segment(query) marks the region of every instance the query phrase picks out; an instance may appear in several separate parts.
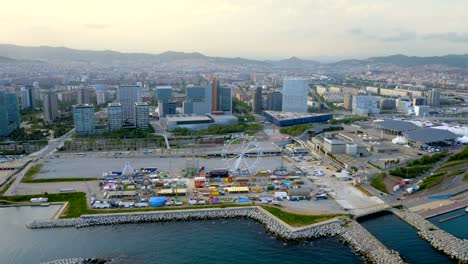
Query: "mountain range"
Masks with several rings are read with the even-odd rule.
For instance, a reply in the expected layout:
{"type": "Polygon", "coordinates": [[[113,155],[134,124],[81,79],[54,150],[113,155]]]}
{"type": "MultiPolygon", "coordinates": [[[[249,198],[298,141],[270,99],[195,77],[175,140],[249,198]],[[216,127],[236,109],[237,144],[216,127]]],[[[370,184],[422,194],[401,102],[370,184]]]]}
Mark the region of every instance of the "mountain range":
{"type": "Polygon", "coordinates": [[[389,64],[404,67],[410,67],[428,65],[442,65],[450,67],[468,68],[468,54],[425,57],[409,56],[399,54],[390,56],[376,57],[360,60],[344,60],[332,63],[322,63],[312,60],[301,59],[296,57],[280,60],[257,60],[241,58],[212,57],[196,52],[190,53],[169,51],[158,54],[140,53],[126,53],[107,50],[100,51],[72,49],[64,47],[53,47],[47,46],[29,47],[6,44],[0,44],[0,63],[11,62],[31,61],[62,62],[70,61],[97,64],[135,63],[159,63],[186,62],[194,61],[218,64],[249,65],[268,67],[293,68],[304,68],[315,67],[320,65],[341,66],[361,66],[377,64],[389,64]]]}

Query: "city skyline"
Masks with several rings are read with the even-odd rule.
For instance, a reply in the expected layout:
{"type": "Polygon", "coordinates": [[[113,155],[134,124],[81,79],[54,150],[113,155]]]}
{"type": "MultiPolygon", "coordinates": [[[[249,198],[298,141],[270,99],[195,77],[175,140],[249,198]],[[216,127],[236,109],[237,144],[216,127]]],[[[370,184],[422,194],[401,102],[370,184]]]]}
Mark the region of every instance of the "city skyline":
{"type": "Polygon", "coordinates": [[[461,0],[449,1],[394,1],[390,2],[378,1],[296,1],[292,2],[268,1],[257,2],[253,5],[246,1],[173,1],[169,3],[160,1],[140,1],[138,5],[122,1],[82,1],[73,3],[50,0],[38,2],[24,0],[3,4],[7,11],[0,19],[0,42],[28,46],[65,46],[69,48],[131,52],[159,53],[170,50],[201,53],[212,56],[243,57],[257,59],[276,59],[294,56],[303,58],[328,60],[348,58],[362,58],[402,53],[408,55],[423,56],[468,53],[468,24],[463,12],[468,6],[468,1],[461,0]]]}

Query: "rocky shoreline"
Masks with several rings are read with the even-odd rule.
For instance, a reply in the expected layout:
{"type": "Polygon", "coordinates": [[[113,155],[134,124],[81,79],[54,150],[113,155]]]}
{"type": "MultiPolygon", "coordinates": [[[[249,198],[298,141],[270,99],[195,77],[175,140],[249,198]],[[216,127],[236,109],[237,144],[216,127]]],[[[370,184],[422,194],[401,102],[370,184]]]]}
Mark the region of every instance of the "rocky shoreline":
{"type": "Polygon", "coordinates": [[[417,214],[410,211],[406,209],[398,209],[395,208],[388,210],[418,230],[418,235],[423,239],[429,242],[431,246],[447,255],[451,258],[459,261],[459,263],[468,263],[468,240],[458,238],[448,233],[429,222],[417,214]]]}
{"type": "Polygon", "coordinates": [[[44,264],[102,264],[111,263],[111,260],[99,258],[68,258],[66,259],[60,259],[47,262],[42,263],[44,264]]]}
{"type": "Polygon", "coordinates": [[[213,209],[182,210],[121,214],[93,215],[85,215],[79,218],[65,219],[36,220],[28,223],[27,228],[43,228],[70,227],[81,228],[99,225],[111,225],[133,223],[165,222],[174,221],[202,220],[213,219],[238,218],[248,218],[253,219],[261,223],[267,230],[278,238],[286,240],[299,240],[314,239],[324,237],[338,237],[340,241],[348,244],[369,263],[404,263],[398,253],[388,249],[379,241],[356,222],[351,220],[344,221],[339,219],[333,219],[312,225],[299,228],[295,228],[288,225],[260,207],[253,207],[213,209]]]}

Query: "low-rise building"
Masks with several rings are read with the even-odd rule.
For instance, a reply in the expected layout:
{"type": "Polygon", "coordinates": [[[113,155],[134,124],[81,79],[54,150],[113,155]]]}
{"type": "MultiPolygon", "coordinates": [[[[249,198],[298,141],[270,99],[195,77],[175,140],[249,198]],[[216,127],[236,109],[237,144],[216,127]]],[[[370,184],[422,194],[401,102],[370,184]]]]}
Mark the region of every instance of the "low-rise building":
{"type": "Polygon", "coordinates": [[[316,122],[325,122],[333,118],[333,115],[328,113],[324,114],[302,113],[290,112],[264,111],[263,113],[267,120],[273,123],[278,126],[288,126],[307,123],[316,122]]]}
{"type": "Polygon", "coordinates": [[[192,130],[206,129],[214,125],[234,125],[238,123],[237,117],[230,115],[212,115],[214,114],[200,115],[176,114],[178,115],[168,115],[163,119],[163,123],[167,130],[171,131],[178,128],[186,128],[192,130]]]}

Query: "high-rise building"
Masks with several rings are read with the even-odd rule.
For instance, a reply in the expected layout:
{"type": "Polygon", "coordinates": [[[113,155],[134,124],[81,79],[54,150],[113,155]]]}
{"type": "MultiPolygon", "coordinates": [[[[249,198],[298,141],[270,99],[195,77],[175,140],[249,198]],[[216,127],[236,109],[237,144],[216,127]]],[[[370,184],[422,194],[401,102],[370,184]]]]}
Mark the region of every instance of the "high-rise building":
{"type": "Polygon", "coordinates": [[[95,88],[96,96],[96,101],[98,105],[103,104],[106,102],[106,96],[105,85],[103,84],[97,84],[93,87],[95,88]]]}
{"type": "Polygon", "coordinates": [[[183,112],[186,114],[207,114],[212,112],[212,107],[211,90],[206,87],[188,86],[186,89],[186,100],[183,104],[183,112]]]}
{"type": "Polygon", "coordinates": [[[58,100],[57,95],[55,92],[51,91],[47,91],[43,93],[43,102],[44,120],[47,122],[52,122],[59,118],[58,105],[58,100]]]}
{"type": "Polygon", "coordinates": [[[85,104],[78,104],[80,105],[75,105],[73,108],[73,116],[75,129],[75,133],[79,135],[90,135],[95,134],[95,128],[96,124],[95,117],[95,110],[93,105],[85,104]]]}
{"type": "Polygon", "coordinates": [[[25,87],[22,87],[21,90],[21,109],[27,109],[31,107],[30,103],[29,96],[30,91],[25,87]]]}
{"type": "Polygon", "coordinates": [[[3,137],[7,136],[20,127],[20,123],[18,103],[18,99],[16,95],[17,94],[7,93],[3,91],[0,91],[0,137],[3,137]]]}
{"type": "Polygon", "coordinates": [[[309,89],[308,82],[306,79],[294,78],[287,78],[283,80],[282,97],[282,111],[289,112],[307,112],[308,107],[307,104],[308,91],[309,89]]]}
{"type": "Polygon", "coordinates": [[[215,112],[223,112],[226,114],[232,114],[232,89],[228,87],[223,87],[220,85],[220,81],[215,78],[213,80],[209,82],[209,87],[211,87],[212,93],[212,107],[213,107],[212,111],[215,112]]]}
{"type": "Polygon", "coordinates": [[[352,110],[352,100],[353,96],[350,94],[345,94],[344,97],[344,102],[343,107],[347,110],[352,110]]]}
{"type": "Polygon", "coordinates": [[[258,86],[255,91],[254,93],[253,100],[253,109],[254,113],[259,114],[261,114],[263,109],[263,104],[262,91],[262,87],[260,86],[258,86]]]}
{"type": "Polygon", "coordinates": [[[87,87],[81,86],[83,87],[79,87],[77,93],[77,100],[78,104],[90,104],[91,102],[91,89],[90,89],[87,87]]]}
{"type": "Polygon", "coordinates": [[[425,105],[425,98],[421,97],[416,97],[414,98],[413,99],[413,106],[420,106],[425,105]]]}
{"type": "Polygon", "coordinates": [[[118,87],[117,92],[117,97],[118,103],[119,101],[122,106],[123,112],[123,116],[124,120],[129,120],[133,121],[134,115],[134,103],[143,101],[140,99],[142,98],[141,91],[141,87],[137,85],[122,85],[118,87]]]}
{"type": "Polygon", "coordinates": [[[34,108],[34,87],[31,85],[27,85],[21,88],[21,101],[22,109],[33,108],[34,108]]]}
{"type": "Polygon", "coordinates": [[[150,117],[149,114],[149,105],[145,102],[139,102],[134,104],[135,111],[134,109],[135,117],[135,124],[136,128],[146,129],[149,128],[150,117]]]}
{"type": "Polygon", "coordinates": [[[438,88],[434,88],[430,91],[429,96],[429,105],[432,106],[440,106],[440,90],[438,88]]]}
{"type": "Polygon", "coordinates": [[[267,110],[274,111],[282,111],[282,93],[280,92],[273,92],[267,95],[267,110]]]}
{"type": "Polygon", "coordinates": [[[107,107],[108,111],[108,119],[109,131],[113,131],[122,129],[123,125],[123,109],[121,104],[119,103],[109,103],[107,107]]]}
{"type": "Polygon", "coordinates": [[[156,89],[156,100],[158,101],[162,101],[167,102],[171,100],[172,96],[172,87],[170,86],[157,86],[156,89]]]}
{"type": "Polygon", "coordinates": [[[167,115],[177,114],[176,113],[177,102],[172,102],[158,101],[158,106],[159,118],[164,117],[167,115]]]}
{"type": "Polygon", "coordinates": [[[375,114],[379,114],[380,112],[380,101],[381,97],[377,96],[363,95],[361,96],[353,96],[352,111],[353,115],[362,115],[375,114]]]}

